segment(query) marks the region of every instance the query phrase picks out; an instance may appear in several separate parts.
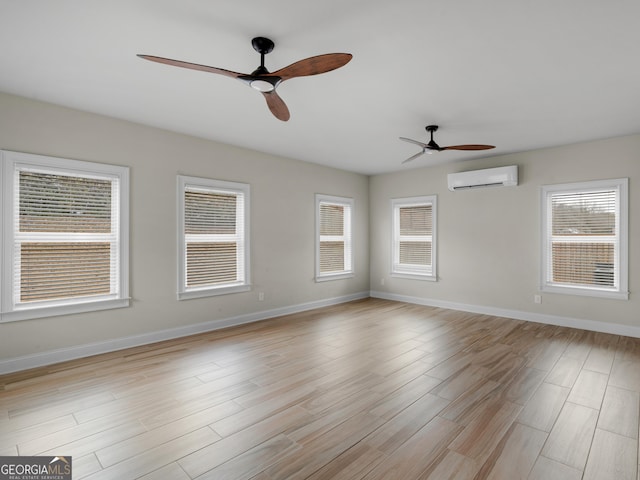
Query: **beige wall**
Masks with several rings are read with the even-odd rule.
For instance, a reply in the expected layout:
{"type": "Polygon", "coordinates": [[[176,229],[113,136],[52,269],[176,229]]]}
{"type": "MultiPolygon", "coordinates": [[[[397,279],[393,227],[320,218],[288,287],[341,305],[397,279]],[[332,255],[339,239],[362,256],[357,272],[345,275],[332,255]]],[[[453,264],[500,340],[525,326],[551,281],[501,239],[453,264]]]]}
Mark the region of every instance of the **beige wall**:
{"type": "MultiPolygon", "coordinates": [[[[469,307],[475,311],[502,309],[521,318],[548,320],[561,317],[579,320],[576,325],[592,326],[582,320],[640,328],[640,301],[634,291],[639,281],[640,257],[636,251],[640,237],[640,194],[640,135],[624,137],[438,166],[376,176],[370,178],[370,212],[371,290],[385,297],[407,296],[418,302],[469,307]],[[622,177],[630,177],[630,229],[629,300],[615,300],[544,293],[541,304],[534,304],[534,295],[538,293],[540,270],[540,185],[622,177]],[[438,200],[438,282],[418,281],[390,277],[390,198],[437,194],[438,200]],[[515,164],[519,166],[520,183],[517,187],[491,188],[450,192],[447,188],[447,173],[515,164]]],[[[420,161],[428,163],[429,159],[424,157],[420,161]]]]}
{"type": "Polygon", "coordinates": [[[640,135],[599,141],[369,177],[243,149],[0,93],[0,148],[59,157],[131,166],[131,228],[130,273],[132,304],[129,308],[0,324],[0,369],[7,359],[28,358],[48,352],[63,352],[46,360],[75,356],[118,345],[118,339],[148,340],[157,332],[185,332],[198,325],[263,317],[292,308],[365,294],[371,290],[376,295],[447,306],[501,312],[520,318],[554,322],[556,318],[576,319],[575,325],[587,328],[607,326],[629,328],[640,336],[640,302],[634,292],[640,270],[640,257],[635,250],[640,238],[640,195],[636,195],[640,177],[640,135]],[[630,177],[629,301],[620,301],[544,293],[541,304],[534,304],[533,295],[538,294],[540,246],[539,223],[539,191],[540,185],[620,177],[630,177]],[[176,291],[176,177],[180,174],[243,182],[251,184],[251,259],[253,288],[251,292],[177,302],[176,291]],[[437,194],[438,198],[438,283],[390,277],[390,198],[437,194]],[[321,283],[314,282],[314,193],[353,197],[355,201],[355,278],[321,283]],[[445,177],[451,172],[518,164],[521,183],[516,187],[448,192],[445,177]],[[265,292],[265,300],[259,303],[257,292],[265,292]]]}
{"type": "Polygon", "coordinates": [[[0,93],[0,148],[59,157],[129,166],[131,175],[131,234],[130,263],[131,307],[92,313],[22,321],[0,324],[0,360],[42,353],[162,331],[180,329],[205,322],[259,316],[261,312],[269,312],[369,292],[368,212],[368,177],[239,148],[0,93]],[[253,287],[251,292],[182,301],[177,301],[176,244],[176,178],[178,174],[249,183],[251,188],[251,272],[253,287]],[[353,197],[355,201],[355,278],[318,283],[314,281],[314,193],[353,197]],[[265,301],[258,302],[258,292],[265,292],[265,301]]]}

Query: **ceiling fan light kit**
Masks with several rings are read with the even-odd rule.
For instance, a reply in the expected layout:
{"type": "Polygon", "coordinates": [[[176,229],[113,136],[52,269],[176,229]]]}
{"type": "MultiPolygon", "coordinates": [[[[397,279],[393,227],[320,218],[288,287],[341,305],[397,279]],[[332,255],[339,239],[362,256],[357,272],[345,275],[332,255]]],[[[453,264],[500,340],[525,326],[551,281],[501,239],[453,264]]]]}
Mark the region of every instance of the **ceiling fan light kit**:
{"type": "Polygon", "coordinates": [[[434,132],[438,130],[438,125],[429,125],[425,127],[426,131],[430,133],[430,142],[425,143],[404,137],[398,137],[402,140],[417,145],[422,148],[422,151],[410,157],[401,163],[407,163],[415,159],[424,154],[431,154],[435,152],[439,152],[445,150],[463,150],[467,151],[492,149],[496,147],[492,145],[474,144],[458,145],[441,147],[434,141],[433,136],[434,132]]]}
{"type": "Polygon", "coordinates": [[[251,80],[249,83],[251,87],[258,91],[264,93],[274,91],[276,86],[270,82],[260,79],[254,79],[256,80],[251,80]]]}
{"type": "Polygon", "coordinates": [[[169,65],[223,75],[240,80],[256,90],[262,93],[272,114],[281,121],[289,121],[290,113],[286,105],[276,92],[278,85],[284,81],[293,78],[320,74],[334,70],[343,66],[351,60],[352,55],[347,53],[337,53],[327,54],[306,58],[272,73],[267,70],[264,63],[265,55],[271,52],[275,45],[273,41],[265,37],[254,37],[252,41],[252,46],[260,54],[261,64],[250,74],[245,74],[218,68],[155,56],[139,54],[137,56],[146,60],[169,65]]]}

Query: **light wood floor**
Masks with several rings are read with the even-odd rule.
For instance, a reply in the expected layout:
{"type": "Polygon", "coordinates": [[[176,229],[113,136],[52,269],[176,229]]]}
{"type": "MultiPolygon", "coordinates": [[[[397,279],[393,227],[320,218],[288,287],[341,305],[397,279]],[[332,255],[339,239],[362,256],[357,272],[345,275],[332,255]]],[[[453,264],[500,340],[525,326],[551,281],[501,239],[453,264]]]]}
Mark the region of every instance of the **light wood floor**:
{"type": "Polygon", "coordinates": [[[448,479],[638,480],[638,448],[640,396],[640,340],[616,336],[373,299],[368,299],[281,318],[0,377],[0,455],[73,455],[74,478],[122,480],[246,479],[448,479]]]}

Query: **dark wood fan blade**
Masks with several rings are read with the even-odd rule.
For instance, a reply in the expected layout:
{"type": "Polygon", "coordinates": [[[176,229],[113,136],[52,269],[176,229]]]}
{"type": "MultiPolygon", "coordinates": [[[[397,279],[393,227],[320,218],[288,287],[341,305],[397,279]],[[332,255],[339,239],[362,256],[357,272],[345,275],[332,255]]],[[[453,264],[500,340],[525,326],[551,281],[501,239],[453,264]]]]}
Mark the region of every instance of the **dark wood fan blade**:
{"type": "Polygon", "coordinates": [[[331,53],[312,57],[298,61],[271,74],[272,75],[281,77],[283,81],[289,79],[297,77],[314,75],[328,72],[341,67],[348,63],[352,58],[352,54],[342,53],[331,53]]]}
{"type": "Polygon", "coordinates": [[[467,145],[461,145],[441,147],[441,150],[485,150],[495,148],[495,146],[489,145],[473,144],[469,144],[467,145]]]}
{"type": "Polygon", "coordinates": [[[424,148],[422,151],[410,157],[402,162],[402,164],[408,163],[409,162],[413,160],[426,153],[426,151],[424,148]]]}
{"type": "Polygon", "coordinates": [[[415,144],[423,148],[424,149],[428,148],[428,145],[424,143],[411,139],[404,137],[399,137],[399,139],[410,143],[415,144]]]}
{"type": "Polygon", "coordinates": [[[174,66],[196,70],[223,75],[233,78],[237,78],[245,74],[231,71],[214,67],[197,64],[155,56],[138,54],[137,56],[144,59],[155,62],[174,66]]]}
{"type": "Polygon", "coordinates": [[[282,121],[288,121],[290,117],[290,113],[287,106],[278,94],[274,91],[268,92],[262,92],[266,100],[268,107],[275,117],[282,121]]]}

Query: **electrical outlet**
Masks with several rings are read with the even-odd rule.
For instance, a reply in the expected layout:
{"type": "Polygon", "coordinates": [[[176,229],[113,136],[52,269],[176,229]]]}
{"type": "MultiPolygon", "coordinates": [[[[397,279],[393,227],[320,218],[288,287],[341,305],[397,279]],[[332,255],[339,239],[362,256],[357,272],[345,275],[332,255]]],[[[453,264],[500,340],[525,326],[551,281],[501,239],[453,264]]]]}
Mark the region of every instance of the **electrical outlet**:
{"type": "Polygon", "coordinates": [[[264,301],[265,296],[264,292],[259,292],[258,295],[258,300],[260,301],[264,301]]]}
{"type": "Polygon", "coordinates": [[[385,280],[386,279],[382,278],[380,280],[380,285],[383,286],[385,285],[385,280]]]}
{"type": "Polygon", "coordinates": [[[543,303],[542,302],[542,298],[541,295],[537,294],[535,295],[534,296],[534,303],[539,304],[543,303]]]}

